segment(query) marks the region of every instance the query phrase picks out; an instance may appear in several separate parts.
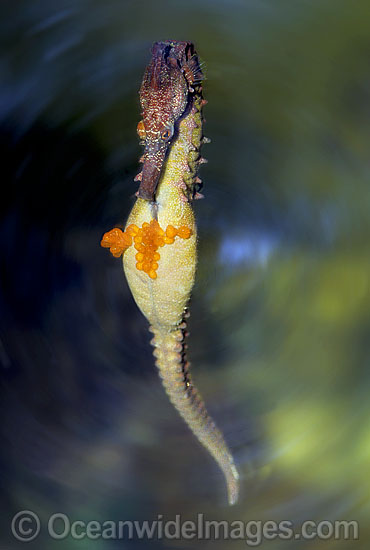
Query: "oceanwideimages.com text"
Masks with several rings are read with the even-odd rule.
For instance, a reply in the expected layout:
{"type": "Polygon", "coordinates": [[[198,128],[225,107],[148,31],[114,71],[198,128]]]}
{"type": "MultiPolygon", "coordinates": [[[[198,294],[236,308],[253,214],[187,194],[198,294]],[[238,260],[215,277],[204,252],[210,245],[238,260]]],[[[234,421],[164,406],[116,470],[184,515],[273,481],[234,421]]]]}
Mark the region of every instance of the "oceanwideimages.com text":
{"type": "Polygon", "coordinates": [[[236,519],[232,521],[208,519],[201,512],[193,519],[184,519],[180,514],[176,514],[174,518],[166,518],[161,513],[154,520],[124,520],[116,521],[108,520],[102,521],[73,519],[61,512],[52,513],[44,522],[35,512],[28,510],[22,510],[13,517],[11,524],[12,535],[19,541],[28,542],[35,539],[42,533],[56,540],[63,540],[69,537],[76,540],[82,539],[93,540],[99,539],[128,540],[139,539],[158,540],[162,539],[175,540],[244,540],[248,546],[258,546],[264,541],[277,539],[286,540],[310,540],[314,539],[327,540],[359,540],[359,526],[357,521],[336,520],[332,521],[324,520],[320,521],[308,520],[298,526],[288,519],[278,522],[271,520],[264,521],[254,520],[245,521],[236,519]]]}

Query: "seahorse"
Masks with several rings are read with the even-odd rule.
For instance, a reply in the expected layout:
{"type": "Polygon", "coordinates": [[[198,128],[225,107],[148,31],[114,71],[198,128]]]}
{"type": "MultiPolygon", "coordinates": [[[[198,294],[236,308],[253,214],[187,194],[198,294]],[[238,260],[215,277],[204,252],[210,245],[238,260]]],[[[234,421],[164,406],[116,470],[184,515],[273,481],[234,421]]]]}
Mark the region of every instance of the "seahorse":
{"type": "Polygon", "coordinates": [[[239,490],[239,476],[231,453],[222,434],[209,414],[198,391],[193,384],[186,355],[186,320],[189,314],[188,304],[195,277],[197,258],[197,232],[192,201],[203,196],[199,192],[201,181],[197,175],[199,165],[206,162],[200,154],[201,145],[208,141],[202,134],[202,108],[207,103],[202,92],[203,75],[194,45],[190,42],[165,41],[153,43],[151,60],[145,71],[139,94],[143,117],[136,129],[145,148],[142,158],[143,168],[135,179],[140,182],[136,201],[129,216],[124,232],[117,227],[103,235],[101,246],[108,248],[115,257],[123,256],[123,268],[130,288],[137,305],[149,322],[156,362],[162,382],[170,400],[198,439],[214,458],[224,473],[230,505],[237,502],[239,490]]]}

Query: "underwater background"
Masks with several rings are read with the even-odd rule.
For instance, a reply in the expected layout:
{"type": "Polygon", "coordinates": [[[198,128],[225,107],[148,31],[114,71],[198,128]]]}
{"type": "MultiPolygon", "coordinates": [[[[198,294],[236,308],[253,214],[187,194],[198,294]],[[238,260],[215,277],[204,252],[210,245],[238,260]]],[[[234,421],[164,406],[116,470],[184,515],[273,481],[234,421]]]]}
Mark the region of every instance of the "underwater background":
{"type": "Polygon", "coordinates": [[[193,0],[181,1],[67,0],[2,0],[0,7],[0,134],[2,151],[0,336],[1,395],[0,400],[0,513],[1,550],[26,546],[11,534],[11,518],[20,510],[32,510],[41,519],[41,534],[26,547],[39,549],[182,548],[246,548],[246,540],[94,540],[71,538],[53,540],[46,533],[47,518],[57,512],[82,521],[174,519],[194,520],[200,512],[210,520],[291,521],[297,530],[305,520],[358,520],[360,540],[262,540],[261,548],[367,549],[370,541],[370,239],[370,12],[368,0],[193,0]],[[147,323],[132,299],[120,263],[99,246],[102,233],[125,222],[133,203],[141,150],[135,127],[140,118],[138,92],[153,40],[192,40],[204,64],[205,135],[213,140],[201,150],[210,163],[201,168],[205,198],[195,204],[199,234],[199,265],[191,305],[189,353],[194,381],[233,452],[242,478],[240,502],[228,508],[223,476],[168,401],[154,366],[147,323]]]}

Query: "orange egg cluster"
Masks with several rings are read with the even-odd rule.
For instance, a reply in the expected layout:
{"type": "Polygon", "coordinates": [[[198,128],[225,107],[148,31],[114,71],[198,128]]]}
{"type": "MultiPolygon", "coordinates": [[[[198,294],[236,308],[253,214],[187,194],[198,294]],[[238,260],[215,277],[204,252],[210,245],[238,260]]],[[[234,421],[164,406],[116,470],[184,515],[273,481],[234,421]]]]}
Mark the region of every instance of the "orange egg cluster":
{"type": "Polygon", "coordinates": [[[100,244],[101,246],[106,248],[110,248],[110,251],[114,257],[120,257],[123,253],[132,243],[132,237],[127,233],[118,228],[115,228],[104,234],[100,244]]]}
{"type": "Polygon", "coordinates": [[[129,225],[124,232],[116,227],[103,235],[101,246],[109,248],[113,256],[118,257],[134,242],[134,246],[137,251],[135,258],[137,259],[136,268],[148,274],[150,278],[155,279],[157,278],[158,263],[160,256],[157,249],[167,244],[172,244],[176,236],[187,240],[192,235],[192,230],[186,226],[182,226],[177,229],[169,224],[164,232],[157,220],[151,220],[151,223],[143,222],[141,229],[134,224],[129,225]]]}

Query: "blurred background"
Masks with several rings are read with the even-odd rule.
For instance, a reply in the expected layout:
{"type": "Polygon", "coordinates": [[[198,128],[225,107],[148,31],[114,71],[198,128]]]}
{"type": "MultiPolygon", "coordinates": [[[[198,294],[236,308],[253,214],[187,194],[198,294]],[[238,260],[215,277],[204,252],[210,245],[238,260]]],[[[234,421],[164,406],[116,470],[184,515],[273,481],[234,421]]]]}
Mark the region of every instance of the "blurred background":
{"type": "MultiPolygon", "coordinates": [[[[370,126],[370,16],[368,0],[243,0],[131,1],[119,0],[1,0],[0,112],[2,161],[0,339],[1,398],[0,407],[1,549],[23,548],[10,534],[10,521],[15,512],[26,508],[38,513],[44,526],[52,513],[61,512],[83,521],[166,519],[194,519],[198,512],[213,520],[291,520],[298,529],[304,520],[359,520],[360,541],[311,540],[307,542],[275,540],[261,543],[272,550],[301,546],[309,549],[368,548],[370,503],[370,341],[369,244],[370,222],[369,152],[370,126]],[[199,229],[199,264],[191,308],[189,350],[194,380],[233,451],[242,479],[242,495],[237,506],[228,508],[223,476],[169,403],[155,370],[147,323],[132,300],[119,262],[98,245],[104,232],[125,222],[133,203],[140,148],[135,128],[139,118],[138,90],[153,40],[192,40],[205,65],[205,134],[213,141],[202,150],[209,163],[201,168],[205,198],[195,205],[199,229]]],[[[229,548],[229,541],[115,540],[51,540],[44,531],[28,548],[185,548],[229,548]]],[[[234,547],[247,547],[243,541],[234,541],[234,547]]]]}

